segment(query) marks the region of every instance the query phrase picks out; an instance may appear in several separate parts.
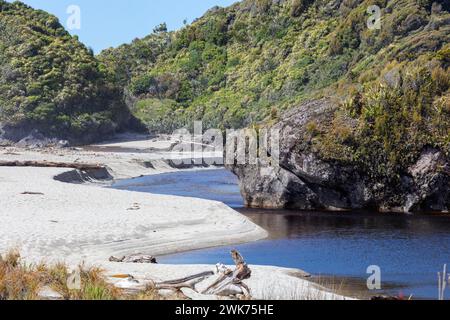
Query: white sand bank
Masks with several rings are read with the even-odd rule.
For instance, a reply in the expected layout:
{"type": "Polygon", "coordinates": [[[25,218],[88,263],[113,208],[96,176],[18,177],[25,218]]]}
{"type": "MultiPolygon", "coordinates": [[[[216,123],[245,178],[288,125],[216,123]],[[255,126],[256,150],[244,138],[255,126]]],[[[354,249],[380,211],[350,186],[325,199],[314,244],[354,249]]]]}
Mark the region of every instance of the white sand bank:
{"type": "MultiPolygon", "coordinates": [[[[109,274],[120,273],[131,274],[137,278],[156,280],[168,280],[211,269],[215,266],[178,266],[111,263],[107,261],[111,255],[119,256],[137,253],[151,254],[155,256],[196,249],[255,241],[266,237],[267,233],[244,216],[220,203],[212,201],[115,190],[92,184],[72,184],[55,180],[54,177],[71,171],[72,169],[0,167],[0,253],[12,248],[17,248],[28,262],[50,262],[63,261],[72,266],[78,265],[82,261],[104,267],[109,274]]],[[[133,152],[104,152],[75,149],[55,150],[30,150],[15,148],[0,148],[0,160],[40,160],[66,162],[96,163],[108,166],[111,175],[116,179],[128,178],[176,170],[166,160],[175,156],[165,150],[169,142],[154,140],[134,142],[111,143],[102,145],[117,148],[153,149],[151,153],[133,152]]],[[[253,274],[247,282],[255,299],[339,299],[343,297],[325,292],[310,282],[291,275],[295,270],[281,268],[252,266],[253,274]]],[[[176,157],[184,158],[190,155],[177,154],[176,157]]]]}
{"type": "Polygon", "coordinates": [[[52,178],[68,169],[38,168],[7,168],[0,168],[0,213],[1,217],[0,232],[0,252],[12,247],[18,247],[26,258],[35,261],[43,259],[48,261],[63,260],[71,264],[76,264],[83,260],[94,263],[102,263],[112,255],[118,256],[142,252],[157,255],[207,247],[238,243],[257,240],[266,237],[266,232],[235,211],[220,203],[198,199],[182,198],[116,190],[90,185],[78,185],[56,181],[52,178]]]}

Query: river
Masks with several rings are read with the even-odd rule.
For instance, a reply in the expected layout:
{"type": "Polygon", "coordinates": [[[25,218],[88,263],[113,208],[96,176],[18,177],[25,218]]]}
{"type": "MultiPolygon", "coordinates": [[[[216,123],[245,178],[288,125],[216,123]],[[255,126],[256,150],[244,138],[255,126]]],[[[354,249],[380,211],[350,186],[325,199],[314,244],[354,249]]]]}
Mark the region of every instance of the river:
{"type": "Polygon", "coordinates": [[[249,263],[254,264],[299,268],[316,275],[315,279],[339,279],[340,285],[362,297],[384,294],[416,298],[436,299],[438,295],[437,272],[441,271],[444,264],[450,262],[450,216],[440,216],[385,214],[371,212],[361,212],[341,213],[276,210],[256,210],[244,208],[236,177],[224,169],[215,170],[185,171],[148,176],[116,182],[113,187],[119,189],[160,194],[194,197],[221,201],[244,214],[270,233],[270,237],[266,240],[230,247],[223,247],[198,250],[159,258],[159,263],[180,264],[214,264],[219,262],[230,263],[229,249],[236,248],[241,252],[249,263]],[[371,275],[367,273],[368,266],[378,266],[381,271],[382,290],[376,291],[368,291],[365,280],[371,275]]]}

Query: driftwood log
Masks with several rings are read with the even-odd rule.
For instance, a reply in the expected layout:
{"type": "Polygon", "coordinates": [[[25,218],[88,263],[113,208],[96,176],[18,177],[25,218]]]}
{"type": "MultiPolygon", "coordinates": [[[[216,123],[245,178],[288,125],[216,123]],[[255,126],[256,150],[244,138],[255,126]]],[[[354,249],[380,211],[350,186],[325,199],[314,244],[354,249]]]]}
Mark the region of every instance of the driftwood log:
{"type": "Polygon", "coordinates": [[[158,283],[154,286],[158,289],[169,289],[178,290],[184,288],[189,288],[195,291],[195,285],[202,281],[206,278],[215,274],[211,271],[206,271],[208,272],[205,272],[179,279],[168,281],[158,283]]]}
{"type": "Polygon", "coordinates": [[[236,267],[234,271],[229,269],[224,266],[218,266],[218,273],[222,275],[212,284],[205,289],[202,293],[205,294],[220,295],[227,291],[227,287],[239,287],[243,289],[245,296],[250,295],[250,289],[241,281],[250,278],[251,274],[251,271],[244,259],[238,251],[232,249],[231,255],[236,267]]]}
{"type": "Polygon", "coordinates": [[[156,258],[150,255],[136,254],[128,256],[124,256],[119,258],[112,256],[109,259],[110,262],[132,263],[142,263],[157,264],[156,258]]]}
{"type": "Polygon", "coordinates": [[[40,161],[0,161],[0,167],[38,167],[61,168],[71,168],[84,171],[87,170],[92,170],[105,169],[105,166],[97,164],[75,163],[58,162],[40,161]]]}
{"type": "Polygon", "coordinates": [[[246,297],[250,297],[250,289],[242,281],[251,277],[251,271],[244,259],[238,251],[234,250],[230,252],[236,267],[233,271],[220,263],[216,267],[216,272],[211,271],[205,272],[179,279],[157,283],[154,284],[157,289],[164,289],[179,290],[183,288],[189,288],[200,294],[207,295],[227,296],[241,294],[243,293],[246,297]],[[205,289],[200,292],[196,291],[196,285],[208,278],[215,275],[219,277],[214,281],[205,289]]]}

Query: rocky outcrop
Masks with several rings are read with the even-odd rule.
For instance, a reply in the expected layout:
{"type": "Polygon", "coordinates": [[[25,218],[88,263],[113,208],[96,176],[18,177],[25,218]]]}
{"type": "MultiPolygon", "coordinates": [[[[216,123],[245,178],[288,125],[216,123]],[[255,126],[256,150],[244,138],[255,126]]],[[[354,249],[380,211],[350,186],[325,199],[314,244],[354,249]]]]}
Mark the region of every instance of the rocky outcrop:
{"type": "Polygon", "coordinates": [[[31,148],[39,148],[52,147],[61,148],[79,145],[85,145],[106,140],[113,137],[117,134],[125,132],[142,133],[148,133],[147,128],[127,110],[120,114],[116,123],[112,122],[108,124],[91,128],[78,134],[74,134],[69,131],[61,131],[57,133],[48,132],[46,129],[39,125],[25,121],[17,124],[13,124],[0,121],[0,146],[8,146],[13,145],[18,147],[31,148]]]}
{"type": "Polygon", "coordinates": [[[2,125],[0,122],[0,146],[14,145],[18,147],[38,148],[42,148],[50,146],[55,147],[68,147],[70,141],[56,138],[50,138],[30,126],[18,126],[2,125]]]}
{"type": "Polygon", "coordinates": [[[425,148],[415,163],[405,172],[400,172],[400,183],[395,186],[385,185],[385,180],[379,181],[373,179],[357,165],[350,162],[326,161],[310,147],[310,140],[306,138],[308,124],[313,121],[317,123],[326,123],[332,121],[337,106],[330,100],[324,99],[306,103],[285,115],[272,127],[280,131],[280,167],[259,165],[234,165],[229,167],[239,178],[242,195],[248,207],[265,208],[287,208],[307,210],[333,210],[376,209],[382,211],[406,212],[429,211],[448,211],[450,207],[450,167],[448,157],[440,150],[429,147],[425,148]]]}

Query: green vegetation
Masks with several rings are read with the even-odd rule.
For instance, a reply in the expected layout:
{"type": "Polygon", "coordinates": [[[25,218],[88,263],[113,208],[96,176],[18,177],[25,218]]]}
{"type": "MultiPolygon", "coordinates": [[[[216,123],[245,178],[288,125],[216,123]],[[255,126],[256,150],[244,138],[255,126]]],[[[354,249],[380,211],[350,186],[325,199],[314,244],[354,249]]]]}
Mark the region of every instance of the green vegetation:
{"type": "Polygon", "coordinates": [[[244,0],[226,8],[213,8],[198,20],[175,32],[168,32],[165,24],[158,25],[152,34],[119,47],[105,50],[97,57],[64,30],[55,17],[17,2],[12,4],[0,1],[0,121],[13,125],[27,125],[58,136],[64,135],[75,140],[88,141],[123,128],[133,119],[125,105],[153,131],[170,131],[176,128],[192,125],[193,121],[203,119],[204,127],[233,128],[254,125],[262,121],[273,124],[284,110],[294,107],[309,99],[331,96],[342,105],[330,127],[316,122],[308,127],[316,151],[329,160],[359,162],[374,175],[386,175],[406,166],[426,146],[434,146],[449,152],[449,56],[450,18],[448,0],[289,0],[283,1],[261,0],[244,0]],[[380,30],[369,30],[367,7],[375,4],[381,8],[382,21],[380,30]]]}
{"type": "Polygon", "coordinates": [[[283,111],[308,99],[324,96],[333,96],[345,101],[352,92],[365,92],[365,88],[381,83],[387,65],[396,64],[405,72],[420,58],[421,63],[434,65],[437,60],[445,71],[449,62],[438,58],[446,52],[438,53],[449,40],[449,13],[444,1],[434,1],[391,0],[364,1],[360,0],[292,0],[282,1],[262,0],[254,1],[246,0],[226,8],[214,8],[192,24],[176,32],[166,32],[164,28],[157,28],[156,32],[143,39],[137,39],[131,44],[104,51],[99,57],[110,77],[126,87],[128,101],[135,114],[145,121],[151,129],[169,131],[180,124],[191,125],[193,120],[204,119],[205,125],[223,128],[234,127],[243,127],[270,117],[272,110],[283,111]],[[367,8],[375,3],[382,8],[382,30],[369,30],[367,26],[367,8]]]}
{"type": "Polygon", "coordinates": [[[331,160],[339,160],[358,164],[372,178],[395,186],[400,184],[400,174],[415,161],[424,148],[431,147],[441,149],[448,157],[450,153],[450,97],[449,93],[450,75],[448,67],[442,60],[448,59],[448,44],[434,55],[441,58],[430,58],[425,55],[412,62],[394,63],[389,64],[382,73],[382,81],[371,81],[348,99],[337,113],[331,126],[321,128],[321,133],[313,140],[315,149],[325,158],[331,160]]]}
{"type": "MultiPolygon", "coordinates": [[[[0,255],[0,300],[37,300],[47,298],[41,296],[40,293],[44,288],[49,288],[60,295],[61,299],[68,300],[160,300],[163,298],[155,287],[150,285],[144,290],[138,293],[132,294],[127,293],[123,290],[116,287],[107,281],[101,269],[94,267],[87,268],[83,265],[79,265],[79,269],[81,288],[77,290],[69,288],[67,284],[70,274],[66,265],[61,263],[49,266],[42,263],[35,265],[27,264],[22,261],[19,253],[15,250],[11,250],[3,256],[0,255]]],[[[173,296],[171,298],[175,299],[180,297],[173,296]]]]}
{"type": "Polygon", "coordinates": [[[122,99],[121,89],[108,82],[91,50],[79,42],[76,36],[72,36],[62,27],[57,18],[41,10],[35,10],[19,2],[10,3],[0,0],[0,121],[11,127],[38,129],[47,135],[84,142],[95,140],[121,129],[130,119],[130,115],[122,99]]]}
{"type": "Polygon", "coordinates": [[[450,34],[450,18],[448,1],[430,0],[325,0],[251,1],[238,2],[231,7],[212,9],[191,25],[172,33],[161,31],[122,47],[103,52],[99,57],[112,79],[119,79],[126,88],[132,111],[152,129],[169,131],[182,125],[190,126],[194,120],[203,119],[205,127],[232,128],[252,126],[259,122],[272,124],[284,110],[294,107],[309,99],[333,97],[340,105],[331,124],[310,123],[306,129],[312,140],[312,148],[325,159],[355,164],[379,181],[398,179],[399,173],[415,160],[426,146],[436,147],[450,155],[450,96],[449,92],[450,34]],[[381,8],[381,29],[368,29],[368,7],[375,4],[381,8]],[[154,48],[146,59],[144,49],[148,47],[154,48]]]}

